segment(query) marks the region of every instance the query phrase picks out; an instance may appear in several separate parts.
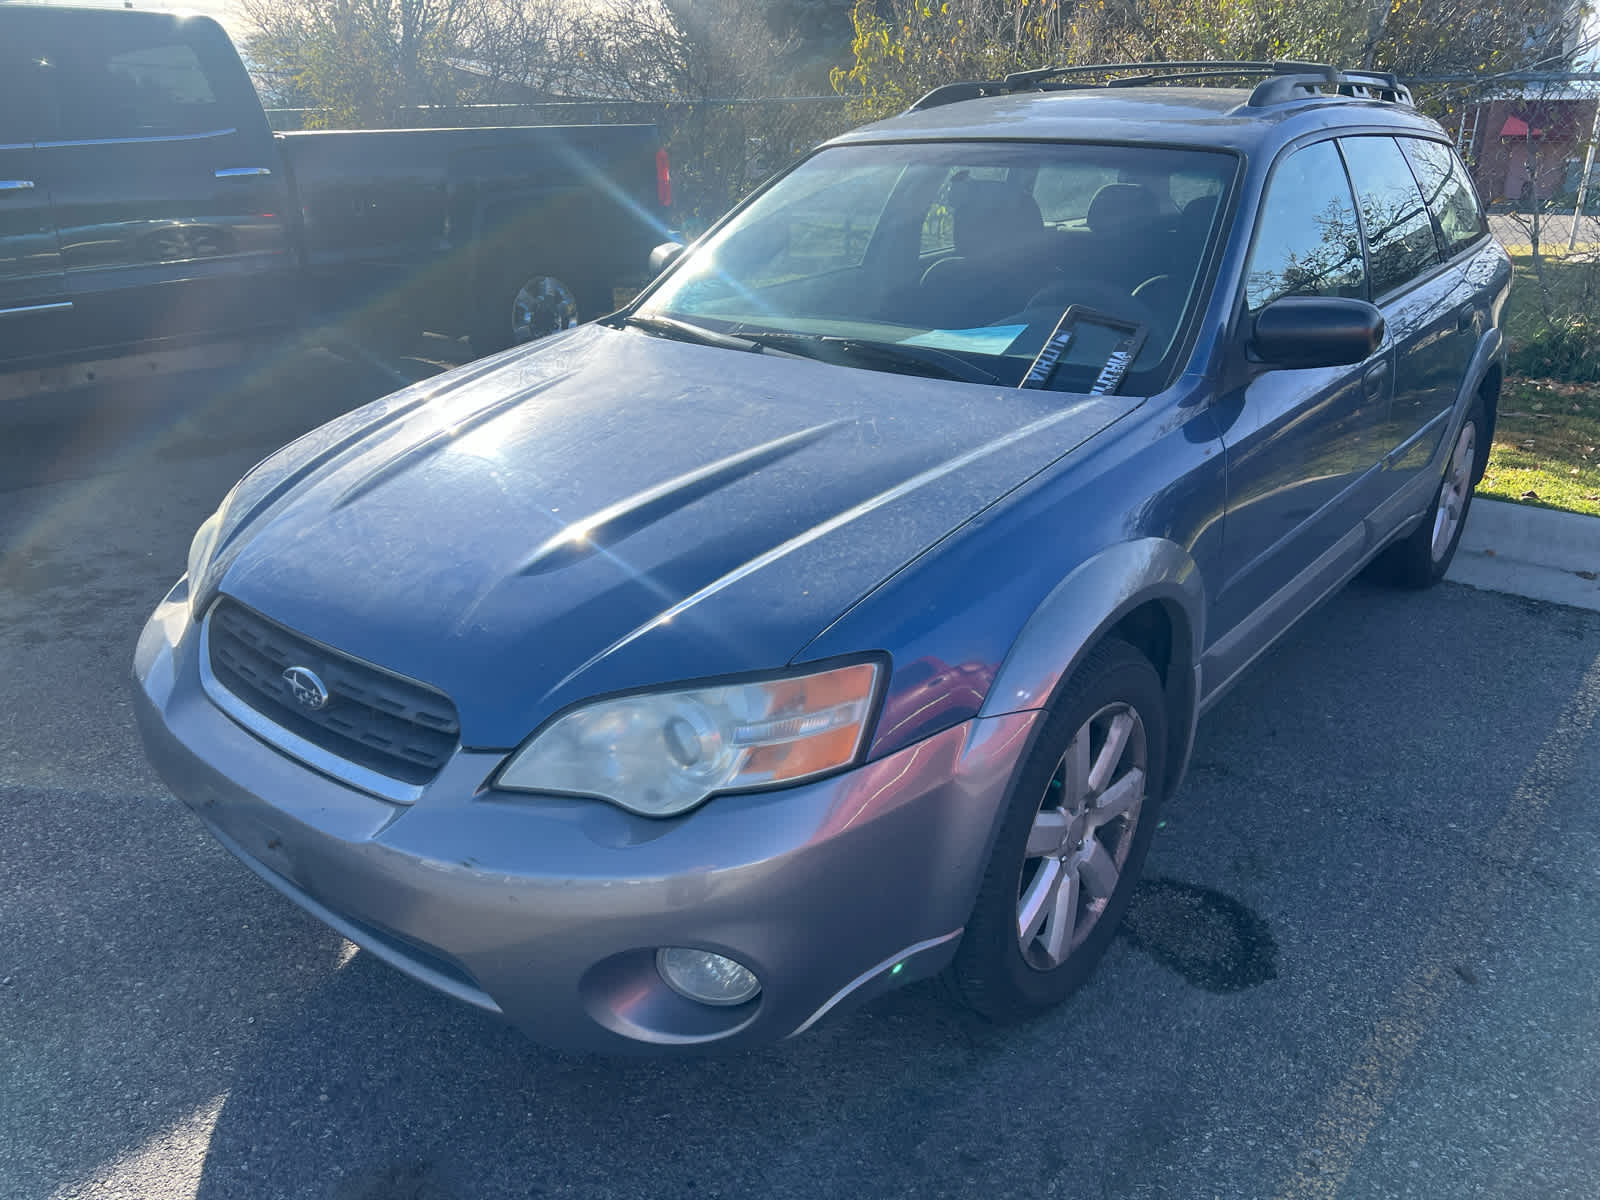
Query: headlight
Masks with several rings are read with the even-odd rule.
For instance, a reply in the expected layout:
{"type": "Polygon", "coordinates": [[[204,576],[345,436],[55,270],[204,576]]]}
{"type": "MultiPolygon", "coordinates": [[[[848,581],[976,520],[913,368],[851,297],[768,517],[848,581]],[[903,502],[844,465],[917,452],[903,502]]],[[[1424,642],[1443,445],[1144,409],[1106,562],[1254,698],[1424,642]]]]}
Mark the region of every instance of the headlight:
{"type": "Polygon", "coordinates": [[[221,527],[222,509],[219,508],[199,526],[192,540],[187,559],[187,573],[189,581],[189,593],[192,598],[199,594],[204,573],[208,569],[221,527]]]}
{"type": "Polygon", "coordinates": [[[688,811],[716,792],[785,785],[851,765],[864,749],[880,670],[876,663],[867,662],[764,681],[642,694],[597,702],[560,716],[515,754],[494,780],[499,788],[598,796],[642,815],[665,817],[688,811]]]}

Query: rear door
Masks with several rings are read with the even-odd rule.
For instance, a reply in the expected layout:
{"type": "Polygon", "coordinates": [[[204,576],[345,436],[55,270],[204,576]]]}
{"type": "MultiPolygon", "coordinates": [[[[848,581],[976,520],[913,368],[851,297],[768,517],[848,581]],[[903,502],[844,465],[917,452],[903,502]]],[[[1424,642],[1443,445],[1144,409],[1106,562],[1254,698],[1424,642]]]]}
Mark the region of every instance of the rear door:
{"type": "Polygon", "coordinates": [[[39,52],[30,48],[26,18],[32,14],[17,10],[0,14],[0,359],[45,352],[61,341],[70,310],[50,208],[48,182],[39,170],[39,153],[34,147],[41,121],[39,52]]]}
{"type": "Polygon", "coordinates": [[[210,19],[138,12],[41,9],[45,64],[57,115],[54,134],[38,143],[40,166],[50,181],[66,285],[85,347],[237,329],[287,318],[291,269],[287,233],[287,190],[271,134],[242,65],[222,29],[210,19]]]}
{"type": "Polygon", "coordinates": [[[1414,430],[1394,451],[1391,464],[1402,483],[1430,463],[1445,431],[1454,401],[1482,337],[1492,324],[1490,305],[1495,289],[1485,286],[1480,253],[1489,236],[1486,215],[1465,165],[1448,144],[1420,138],[1398,137],[1397,142],[1405,152],[1431,214],[1447,266],[1451,290],[1446,304],[1455,323],[1446,322],[1448,346],[1440,352],[1438,370],[1441,376],[1431,399],[1409,418],[1414,430]]]}
{"type": "Polygon", "coordinates": [[[1392,404],[1377,434],[1385,464],[1384,499],[1417,477],[1438,445],[1473,348],[1478,317],[1461,271],[1445,262],[1428,207],[1397,140],[1387,136],[1344,137],[1340,142],[1354,184],[1368,248],[1374,302],[1382,309],[1395,350],[1395,390],[1392,404]]]}

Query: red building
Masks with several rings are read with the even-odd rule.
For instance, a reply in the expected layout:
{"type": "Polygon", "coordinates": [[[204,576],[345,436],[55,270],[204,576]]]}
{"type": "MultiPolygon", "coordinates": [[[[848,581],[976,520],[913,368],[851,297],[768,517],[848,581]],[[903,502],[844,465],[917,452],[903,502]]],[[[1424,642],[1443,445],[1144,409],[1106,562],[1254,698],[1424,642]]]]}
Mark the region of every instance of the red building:
{"type": "Polygon", "coordinates": [[[1459,144],[1486,202],[1524,201],[1535,191],[1541,200],[1554,196],[1567,198],[1574,193],[1595,120],[1598,99],[1596,84],[1566,83],[1527,88],[1522,95],[1486,101],[1468,108],[1456,119],[1459,144]]]}

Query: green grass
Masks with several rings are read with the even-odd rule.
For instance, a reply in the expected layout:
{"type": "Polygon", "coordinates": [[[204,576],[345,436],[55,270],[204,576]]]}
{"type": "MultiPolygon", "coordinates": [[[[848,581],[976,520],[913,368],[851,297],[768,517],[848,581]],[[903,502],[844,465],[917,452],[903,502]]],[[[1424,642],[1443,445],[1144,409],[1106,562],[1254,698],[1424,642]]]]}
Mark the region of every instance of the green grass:
{"type": "Polygon", "coordinates": [[[1496,428],[1486,473],[1476,492],[1481,496],[1600,516],[1600,385],[1511,378],[1507,380],[1499,405],[1496,428]]]}
{"type": "MultiPolygon", "coordinates": [[[[1544,323],[1537,279],[1531,254],[1511,255],[1515,271],[1513,286],[1502,314],[1501,324],[1510,347],[1513,351],[1526,344],[1538,334],[1544,323]]],[[[1543,269],[1553,311],[1561,313],[1583,303],[1585,274],[1600,271],[1600,266],[1575,260],[1557,260],[1546,257],[1543,269]]]]}
{"type": "MultiPolygon", "coordinates": [[[[1497,424],[1485,477],[1477,489],[1481,496],[1600,516],[1600,383],[1575,383],[1513,375],[1508,376],[1498,408],[1497,424]]],[[[1512,361],[1545,326],[1531,254],[1513,254],[1516,277],[1501,319],[1512,361]]],[[[1543,270],[1553,312],[1582,309],[1586,274],[1600,270],[1595,264],[1546,259],[1543,270]]]]}

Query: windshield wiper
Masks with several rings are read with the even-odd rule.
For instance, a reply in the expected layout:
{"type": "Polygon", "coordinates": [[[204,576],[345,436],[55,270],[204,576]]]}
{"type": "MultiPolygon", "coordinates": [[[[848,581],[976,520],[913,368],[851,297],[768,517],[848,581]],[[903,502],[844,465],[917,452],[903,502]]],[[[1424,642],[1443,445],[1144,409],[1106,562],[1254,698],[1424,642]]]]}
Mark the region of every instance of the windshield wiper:
{"type": "Polygon", "coordinates": [[[998,377],[956,355],[936,348],[831,335],[804,334],[781,331],[740,330],[740,337],[758,344],[840,365],[875,363],[890,370],[973,383],[990,384],[999,382],[998,377]]]}
{"type": "Polygon", "coordinates": [[[669,317],[631,315],[623,319],[622,324],[640,329],[648,333],[676,340],[750,353],[762,353],[762,345],[753,340],[720,332],[688,322],[669,317]]]}

